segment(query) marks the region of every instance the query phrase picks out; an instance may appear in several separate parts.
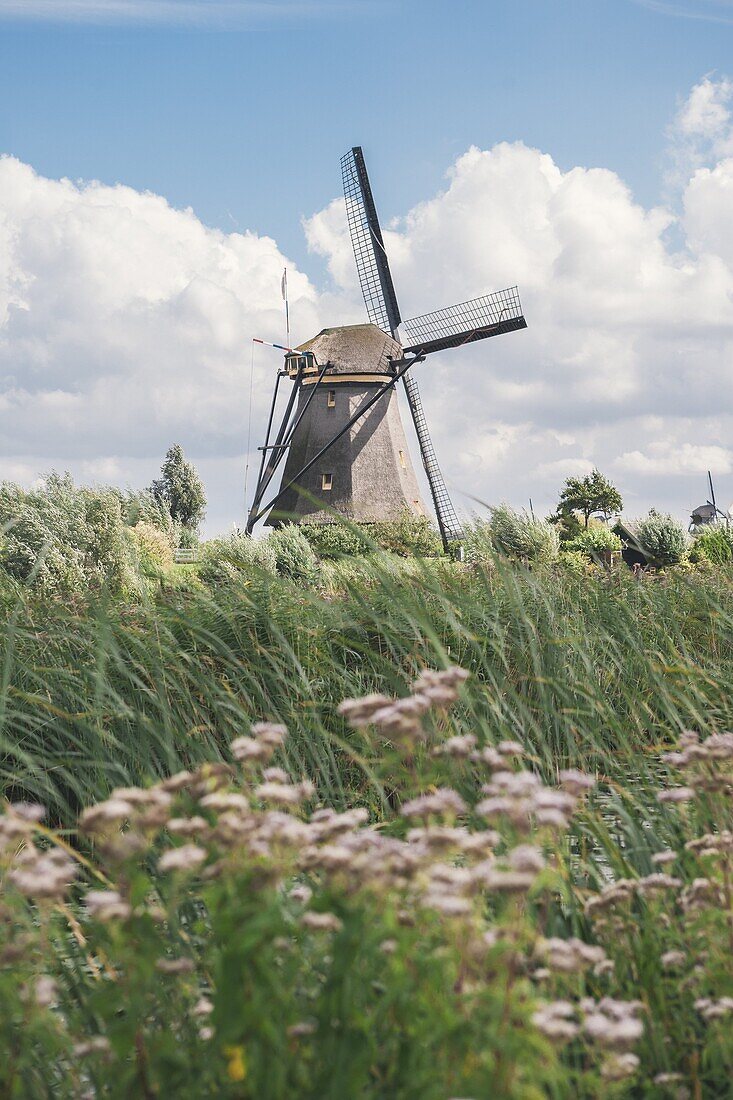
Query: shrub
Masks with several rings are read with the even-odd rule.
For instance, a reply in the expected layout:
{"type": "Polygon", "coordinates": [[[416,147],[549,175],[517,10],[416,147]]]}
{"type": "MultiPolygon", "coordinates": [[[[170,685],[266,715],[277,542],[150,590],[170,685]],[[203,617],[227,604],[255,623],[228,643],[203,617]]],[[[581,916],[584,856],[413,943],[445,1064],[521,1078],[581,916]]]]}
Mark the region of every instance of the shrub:
{"type": "Polygon", "coordinates": [[[598,571],[597,559],[586,552],[573,549],[566,549],[567,544],[561,543],[558,562],[569,574],[581,577],[588,577],[598,571]]]}
{"type": "Polygon", "coordinates": [[[175,548],[177,544],[173,520],[165,504],[154,496],[149,490],[130,490],[123,492],[116,490],[110,490],[118,494],[121,504],[123,522],[130,527],[135,527],[142,522],[162,532],[169,541],[171,548],[175,548]]]}
{"type": "Polygon", "coordinates": [[[559,536],[556,528],[544,520],[532,518],[525,512],[519,513],[505,504],[492,509],[488,527],[489,534],[495,550],[511,558],[528,562],[551,561],[557,558],[559,547],[559,536]]]}
{"type": "Polygon", "coordinates": [[[690,556],[693,561],[707,561],[717,565],[725,565],[733,561],[733,527],[727,524],[720,524],[716,523],[703,526],[694,534],[690,556]]]}
{"type": "Polygon", "coordinates": [[[600,523],[592,525],[578,533],[574,538],[565,542],[563,548],[568,551],[580,552],[592,560],[596,560],[609,552],[621,551],[622,545],[620,537],[605,525],[600,523]]]}
{"type": "Polygon", "coordinates": [[[442,542],[438,531],[427,516],[416,517],[406,510],[399,519],[394,521],[384,521],[366,525],[367,533],[379,547],[402,557],[439,557],[442,553],[442,542]]]}
{"type": "Polygon", "coordinates": [[[297,524],[287,524],[272,531],[267,540],[268,546],[273,554],[278,575],[297,581],[305,585],[313,585],[319,577],[318,560],[315,551],[297,524]]]}
{"type": "Polygon", "coordinates": [[[218,584],[247,576],[251,577],[261,573],[275,575],[277,570],[275,550],[270,543],[270,539],[254,539],[238,531],[228,537],[211,540],[204,543],[200,551],[198,573],[201,580],[209,584],[218,584]]]}
{"type": "Polygon", "coordinates": [[[318,524],[300,524],[300,530],[320,558],[327,559],[349,556],[359,556],[369,553],[374,545],[368,530],[346,522],[330,522],[318,524]]]}
{"type": "Polygon", "coordinates": [[[51,473],[39,487],[26,491],[7,483],[0,486],[0,525],[4,530],[0,550],[0,564],[11,577],[23,582],[30,582],[45,593],[59,595],[82,594],[87,588],[104,586],[117,593],[136,586],[129,540],[125,535],[120,495],[113,490],[77,488],[68,474],[61,476],[51,473]]]}
{"type": "Polygon", "coordinates": [[[161,579],[172,567],[174,563],[174,555],[168,538],[160,529],[145,522],[140,522],[133,527],[127,529],[136,553],[138,567],[143,576],[149,579],[161,579]]]}
{"type": "Polygon", "coordinates": [[[661,567],[677,564],[682,561],[688,546],[689,539],[681,524],[669,514],[661,514],[652,509],[647,517],[639,522],[636,532],[636,538],[643,551],[647,554],[653,564],[661,567]]]}

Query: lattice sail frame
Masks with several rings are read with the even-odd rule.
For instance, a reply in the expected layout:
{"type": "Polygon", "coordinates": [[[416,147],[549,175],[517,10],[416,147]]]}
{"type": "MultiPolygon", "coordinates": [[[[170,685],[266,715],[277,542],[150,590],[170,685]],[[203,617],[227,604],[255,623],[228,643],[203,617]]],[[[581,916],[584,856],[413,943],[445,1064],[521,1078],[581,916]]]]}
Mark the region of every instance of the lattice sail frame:
{"type": "MultiPolygon", "coordinates": [[[[354,147],[341,158],[342,177],[349,229],[360,283],[369,320],[402,344],[399,329],[402,322],[371,188],[361,147],[354,147]]],[[[517,286],[411,319],[403,324],[410,344],[405,341],[404,352],[419,358],[432,353],[526,327],[517,286]]],[[[429,432],[417,383],[410,372],[405,372],[402,378],[414,423],[444,545],[462,538],[462,530],[443,479],[429,432]]]]}
{"type": "Polygon", "coordinates": [[[479,340],[526,327],[518,289],[515,286],[401,322],[407,337],[404,348],[405,352],[426,354],[457,347],[479,340]]]}
{"type": "Polygon", "coordinates": [[[342,177],[347,217],[359,279],[369,319],[374,324],[391,335],[396,336],[401,319],[378,218],[361,148],[355,147],[341,158],[342,177]]]}
{"type": "Polygon", "coordinates": [[[410,370],[404,375],[403,382],[421,452],[422,459],[432,496],[442,540],[445,548],[449,543],[460,541],[464,535],[442,475],[428,427],[417,382],[410,370]]]}

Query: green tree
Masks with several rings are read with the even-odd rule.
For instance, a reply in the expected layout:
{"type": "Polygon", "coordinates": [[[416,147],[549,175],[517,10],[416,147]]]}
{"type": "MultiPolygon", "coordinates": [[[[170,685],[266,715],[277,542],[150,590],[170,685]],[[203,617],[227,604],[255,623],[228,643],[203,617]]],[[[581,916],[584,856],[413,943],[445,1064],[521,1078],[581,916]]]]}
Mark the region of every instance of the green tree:
{"type": "Polygon", "coordinates": [[[597,468],[584,477],[571,477],[567,479],[560,495],[555,521],[564,524],[573,513],[581,513],[586,529],[591,516],[599,514],[606,520],[622,511],[623,503],[620,493],[597,468]]]}
{"type": "Polygon", "coordinates": [[[195,532],[205,514],[206,502],[204,487],[193,465],[187,461],[182,448],[179,444],[174,444],[167,452],[161,470],[161,477],[153,481],[150,491],[156,499],[166,506],[174,522],[187,531],[195,532]]]}

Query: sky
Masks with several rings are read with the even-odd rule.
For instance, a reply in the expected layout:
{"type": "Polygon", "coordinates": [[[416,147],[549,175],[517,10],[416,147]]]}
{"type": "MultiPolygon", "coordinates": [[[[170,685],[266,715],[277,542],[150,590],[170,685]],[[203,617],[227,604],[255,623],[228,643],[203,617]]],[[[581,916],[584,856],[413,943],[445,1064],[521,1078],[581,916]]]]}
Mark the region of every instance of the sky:
{"type": "Polygon", "coordinates": [[[51,469],[70,470],[80,482],[143,486],[155,476],[167,446],[179,441],[199,468],[210,496],[206,533],[224,532],[245,519],[245,469],[250,496],[278,360],[274,352],[252,349],[252,336],[278,341],[284,336],[279,277],[288,265],[294,339],[306,340],[323,326],[364,320],[340,193],[339,156],[355,143],[364,147],[403,315],[409,316],[518,283],[529,329],[428,360],[416,370],[441,466],[460,510],[502,501],[548,513],[566,476],[599,467],[621,488],[628,515],[640,515],[653,505],[683,517],[706,497],[706,470],[712,469],[720,501],[733,502],[733,0],[270,0],[0,0],[0,477],[29,484],[51,469]]]}

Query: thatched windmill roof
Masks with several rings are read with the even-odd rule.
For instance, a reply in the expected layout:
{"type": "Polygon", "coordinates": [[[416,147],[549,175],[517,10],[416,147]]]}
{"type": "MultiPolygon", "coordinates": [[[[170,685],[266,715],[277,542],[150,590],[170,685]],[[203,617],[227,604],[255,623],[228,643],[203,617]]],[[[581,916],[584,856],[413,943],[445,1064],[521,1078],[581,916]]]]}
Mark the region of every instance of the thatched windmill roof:
{"type": "Polygon", "coordinates": [[[401,358],[401,347],[397,342],[372,323],[334,328],[325,328],[313,338],[299,346],[297,350],[313,352],[321,368],[329,363],[329,373],[339,374],[372,373],[389,373],[388,357],[401,358]]]}

